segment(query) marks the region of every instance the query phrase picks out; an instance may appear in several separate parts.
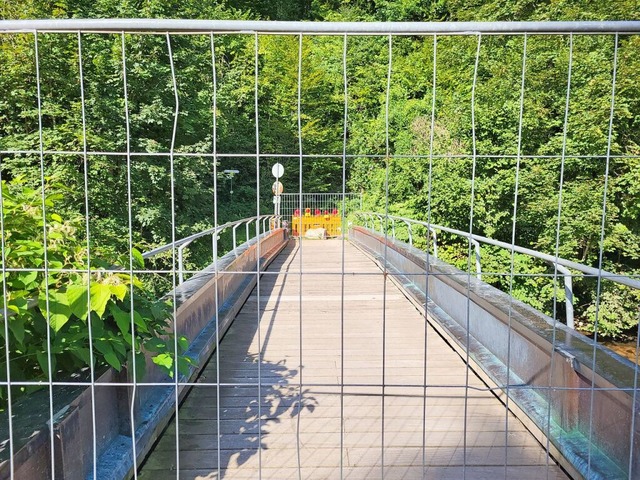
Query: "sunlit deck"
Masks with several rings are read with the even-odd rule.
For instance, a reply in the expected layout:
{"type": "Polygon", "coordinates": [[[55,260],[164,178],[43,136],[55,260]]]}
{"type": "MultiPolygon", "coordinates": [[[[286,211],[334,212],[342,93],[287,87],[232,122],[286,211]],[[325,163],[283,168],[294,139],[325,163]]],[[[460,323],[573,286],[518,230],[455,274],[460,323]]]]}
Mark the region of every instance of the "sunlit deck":
{"type": "Polygon", "coordinates": [[[193,388],[142,468],[138,478],[151,479],[175,478],[179,462],[179,478],[270,479],[374,479],[422,479],[567,478],[538,442],[489,390],[441,336],[425,323],[424,317],[372,260],[346,241],[328,240],[290,243],[264,274],[198,381],[204,384],[193,388]]]}

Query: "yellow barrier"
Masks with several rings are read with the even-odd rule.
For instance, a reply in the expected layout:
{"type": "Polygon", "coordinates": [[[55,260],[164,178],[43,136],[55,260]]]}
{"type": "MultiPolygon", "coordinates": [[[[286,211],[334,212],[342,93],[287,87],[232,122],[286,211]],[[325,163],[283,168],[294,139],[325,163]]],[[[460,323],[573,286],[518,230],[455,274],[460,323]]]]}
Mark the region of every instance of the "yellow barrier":
{"type": "Polygon", "coordinates": [[[341,223],[341,217],[338,215],[332,215],[327,214],[323,215],[306,215],[302,217],[298,216],[293,216],[291,225],[292,231],[292,236],[304,236],[309,229],[322,228],[326,229],[326,235],[330,237],[338,236],[342,234],[341,223]]]}

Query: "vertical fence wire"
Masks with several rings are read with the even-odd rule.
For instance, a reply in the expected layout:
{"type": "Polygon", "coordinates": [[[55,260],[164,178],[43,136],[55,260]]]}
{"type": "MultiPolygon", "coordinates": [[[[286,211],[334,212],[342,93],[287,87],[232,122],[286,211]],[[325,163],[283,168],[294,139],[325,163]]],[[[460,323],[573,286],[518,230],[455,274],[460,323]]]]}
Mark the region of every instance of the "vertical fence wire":
{"type": "MultiPolygon", "coordinates": [[[[86,110],[83,67],[82,44],[81,32],[77,33],[79,79],[81,102],[82,132],[83,162],[84,199],[85,217],[85,225],[87,260],[87,318],[90,319],[91,305],[91,296],[90,292],[91,284],[91,258],[90,235],[89,208],[88,153],[86,119],[86,110]]],[[[97,479],[97,436],[95,380],[95,374],[93,346],[93,336],[92,321],[87,321],[89,352],[90,385],[91,395],[90,401],[91,407],[92,437],[92,467],[93,479],[97,479]]]]}
{"type": "Polygon", "coordinates": [[[385,474],[385,418],[386,368],[387,364],[386,359],[387,325],[387,294],[388,280],[387,276],[388,242],[389,195],[390,140],[389,123],[390,90],[391,88],[392,66],[393,36],[388,34],[388,54],[387,77],[385,96],[385,181],[384,185],[385,191],[385,213],[384,236],[385,241],[383,263],[383,287],[382,310],[382,373],[381,396],[381,476],[384,480],[385,474]]]}
{"type": "Polygon", "coordinates": [[[508,478],[508,468],[509,464],[508,460],[508,448],[510,409],[511,361],[512,322],[513,310],[513,288],[515,273],[515,254],[516,232],[518,208],[518,201],[522,144],[522,135],[526,70],[527,48],[527,33],[523,38],[522,69],[519,102],[519,111],[517,145],[514,196],[513,204],[510,260],[509,291],[507,349],[506,378],[505,413],[505,425],[504,470],[505,480],[508,478]]]}
{"type": "MultiPolygon", "coordinates": [[[[427,479],[427,457],[426,453],[427,435],[427,395],[428,389],[427,385],[428,377],[428,341],[429,337],[428,304],[430,296],[429,284],[430,280],[429,276],[431,265],[431,259],[429,251],[429,242],[427,242],[426,255],[425,284],[424,323],[423,364],[423,386],[422,425],[422,478],[427,479]]],[[[429,239],[432,211],[431,207],[432,195],[432,183],[435,123],[436,109],[437,59],[437,35],[433,34],[432,81],[431,112],[429,140],[429,159],[428,176],[427,199],[427,223],[428,227],[426,235],[429,239]]]]}
{"type": "MultiPolygon", "coordinates": [[[[39,158],[40,163],[41,203],[43,227],[43,251],[45,286],[45,302],[46,310],[45,317],[47,326],[51,324],[51,315],[49,289],[48,238],[46,212],[46,188],[45,171],[44,150],[42,100],[40,68],[39,41],[39,36],[37,30],[34,34],[34,45],[36,76],[38,123],[39,158]]],[[[47,370],[49,397],[49,425],[50,459],[51,474],[53,479],[55,479],[55,443],[54,420],[54,401],[52,347],[50,327],[46,329],[47,357],[47,370]]]]}
{"type": "MultiPolygon", "coordinates": [[[[261,315],[260,262],[261,257],[260,246],[260,223],[256,220],[256,237],[258,241],[256,243],[256,284],[257,306],[257,329],[258,351],[257,359],[258,373],[257,393],[258,407],[258,445],[261,446],[262,442],[262,373],[261,369],[262,365],[261,315]]],[[[257,31],[254,35],[254,98],[255,120],[256,160],[256,217],[259,218],[260,212],[260,141],[259,118],[259,37],[257,31]]],[[[259,470],[258,475],[259,480],[262,480],[262,449],[260,446],[258,453],[259,470]]]]}
{"type": "Polygon", "coordinates": [[[550,360],[547,390],[549,399],[547,408],[545,457],[546,465],[546,478],[549,479],[550,466],[551,460],[550,454],[551,440],[552,402],[553,404],[552,393],[553,377],[556,358],[555,352],[557,339],[557,311],[558,279],[558,265],[560,242],[560,231],[562,216],[565,162],[566,156],[568,126],[573,62],[573,34],[569,34],[569,41],[567,83],[565,101],[561,153],[561,159],[558,189],[558,203],[555,234],[553,286],[553,323],[551,347],[552,351],[550,360]]]}
{"type": "MultiPolygon", "coordinates": [[[[303,374],[304,370],[303,357],[303,325],[302,321],[303,317],[302,288],[302,263],[300,269],[299,302],[299,372],[298,399],[298,408],[296,422],[296,455],[298,479],[302,480],[301,453],[301,443],[300,439],[301,427],[301,420],[303,404],[303,374]]],[[[296,111],[297,123],[298,149],[300,169],[300,175],[302,171],[303,146],[302,133],[301,110],[302,80],[303,39],[303,37],[301,33],[298,37],[298,54],[297,77],[297,113],[296,111]]],[[[300,189],[302,189],[302,179],[300,179],[300,189]]]]}
{"type": "Polygon", "coordinates": [[[15,450],[14,443],[14,434],[12,385],[10,361],[11,357],[9,330],[9,317],[8,300],[9,296],[7,286],[7,260],[5,235],[4,204],[2,156],[0,156],[0,255],[0,271],[2,274],[2,294],[3,304],[2,313],[4,320],[4,338],[5,348],[7,403],[7,412],[6,410],[8,431],[9,471],[10,478],[13,479],[15,475],[14,454],[15,450]]]}
{"type": "MultiPolygon", "coordinates": [[[[297,89],[296,117],[297,127],[298,153],[298,182],[299,186],[298,199],[298,215],[301,220],[303,213],[303,155],[302,134],[301,111],[302,77],[302,36],[300,33],[298,48],[298,66],[297,89]]],[[[302,358],[303,344],[303,259],[304,250],[302,239],[302,221],[298,226],[300,231],[296,246],[298,258],[298,323],[298,357],[300,377],[298,386],[299,392],[299,403],[302,398],[302,380],[303,362],[302,358]]],[[[296,439],[298,450],[298,476],[301,476],[301,460],[299,456],[300,434],[300,411],[299,409],[296,421],[296,439]]],[[[283,197],[280,196],[281,202],[283,197]]]]}
{"type": "MultiPolygon", "coordinates": [[[[130,304],[130,322],[132,345],[132,368],[131,375],[129,417],[130,424],[133,466],[133,478],[137,480],[138,476],[136,465],[137,454],[136,431],[136,421],[135,408],[137,396],[138,381],[137,377],[136,338],[136,329],[134,311],[134,278],[133,255],[131,254],[133,247],[133,226],[132,203],[131,160],[131,143],[130,120],[127,74],[125,32],[121,32],[121,39],[122,70],[123,74],[123,90],[125,117],[126,141],[127,185],[128,240],[129,256],[130,304]]],[[[175,275],[175,260],[173,263],[174,271],[173,275],[175,275]]]]}
{"type": "MultiPolygon", "coordinates": [[[[344,360],[345,344],[344,340],[345,332],[345,281],[346,239],[343,233],[341,241],[341,279],[340,290],[341,294],[340,305],[340,453],[339,466],[340,480],[344,479],[344,436],[345,430],[344,397],[345,392],[344,381],[344,360]]],[[[344,111],[343,116],[342,159],[342,198],[341,221],[342,228],[345,229],[346,219],[346,169],[347,147],[348,121],[348,80],[347,67],[348,35],[343,35],[342,56],[343,94],[344,111]]]]}
{"type": "Polygon", "coordinates": [[[598,261],[598,268],[599,272],[597,278],[595,311],[594,330],[593,356],[591,369],[592,371],[589,407],[590,415],[588,442],[587,463],[587,478],[591,474],[592,462],[593,420],[595,397],[596,367],[596,357],[598,337],[598,324],[599,320],[601,303],[602,275],[604,255],[604,244],[607,210],[607,198],[609,181],[611,153],[613,132],[613,122],[615,110],[615,100],[616,84],[618,64],[618,33],[616,33],[614,39],[614,47],[612,73],[612,81],[610,103],[610,110],[607,141],[603,193],[602,209],[598,261]]]}
{"type": "MultiPolygon", "coordinates": [[[[174,360],[173,365],[174,387],[174,404],[176,432],[175,438],[176,454],[176,479],[179,480],[180,470],[180,426],[179,405],[180,387],[179,382],[180,378],[180,374],[178,366],[179,362],[179,358],[178,339],[180,335],[177,322],[176,265],[176,249],[172,247],[172,311],[174,360]]],[[[175,176],[175,146],[178,123],[178,117],[180,109],[179,96],[171,43],[170,33],[166,33],[166,39],[171,77],[171,84],[174,95],[175,108],[174,108],[169,160],[170,172],[171,229],[171,239],[173,245],[176,241],[176,209],[175,176]]],[[[134,458],[134,468],[136,463],[134,458]]]]}
{"type": "MultiPolygon", "coordinates": [[[[218,284],[216,280],[215,293],[215,306],[214,317],[216,333],[215,335],[216,385],[216,448],[217,472],[218,478],[222,478],[221,465],[221,444],[222,440],[221,427],[221,418],[220,369],[220,325],[219,321],[220,309],[220,304],[218,284]]],[[[212,66],[212,85],[213,89],[212,98],[213,105],[212,124],[213,182],[214,187],[213,198],[214,227],[218,228],[218,211],[217,172],[218,160],[217,156],[218,152],[217,139],[217,98],[218,92],[216,62],[214,33],[210,33],[210,42],[212,66]]],[[[213,260],[214,268],[214,275],[217,280],[219,278],[218,261],[218,245],[217,243],[218,235],[215,231],[213,236],[214,250],[213,260]]],[[[234,241],[234,251],[236,246],[234,241]]]]}
{"type": "MultiPolygon", "coordinates": [[[[136,348],[135,335],[134,302],[134,278],[133,258],[129,254],[130,305],[130,324],[132,335],[132,377],[129,395],[129,417],[131,436],[132,454],[134,465],[133,472],[135,480],[137,477],[137,470],[135,466],[137,455],[136,430],[136,414],[135,409],[138,385],[136,364],[137,360],[135,353],[136,348]]],[[[129,251],[131,251],[133,244],[132,190],[131,171],[131,142],[129,108],[127,73],[126,52],[125,33],[122,31],[121,38],[122,68],[123,74],[123,89],[125,116],[126,140],[127,178],[127,202],[128,224],[128,239],[129,251]]]]}
{"type": "Polygon", "coordinates": [[[463,437],[463,479],[467,479],[467,454],[468,444],[467,440],[468,430],[468,420],[469,408],[468,402],[470,387],[469,389],[470,365],[470,327],[471,305],[470,295],[471,285],[471,273],[472,241],[474,213],[474,203],[477,157],[476,134],[475,103],[481,43],[482,45],[482,35],[478,34],[473,74],[473,78],[471,94],[471,119],[472,141],[472,165],[469,218],[469,230],[467,272],[466,322],[465,383],[464,414],[463,437]]]}

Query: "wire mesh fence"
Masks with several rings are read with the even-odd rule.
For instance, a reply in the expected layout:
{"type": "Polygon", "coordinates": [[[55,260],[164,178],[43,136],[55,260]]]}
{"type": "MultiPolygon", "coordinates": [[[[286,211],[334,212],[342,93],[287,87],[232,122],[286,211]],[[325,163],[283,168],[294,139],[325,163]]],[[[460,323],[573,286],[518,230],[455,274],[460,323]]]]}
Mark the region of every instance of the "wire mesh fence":
{"type": "Polygon", "coordinates": [[[2,284],[0,478],[371,478],[524,478],[634,478],[638,476],[637,345],[631,362],[602,347],[599,336],[638,336],[638,171],[638,22],[403,24],[115,20],[0,21],[2,91],[0,137],[2,284]],[[291,240],[272,222],[272,165],[284,165],[276,179],[287,186],[279,211],[295,237],[304,237],[304,216],[336,224],[336,241],[291,240]],[[563,302],[561,256],[588,266],[592,275],[574,282],[577,332],[558,321],[563,302]],[[482,258],[504,291],[493,290],[476,266],[478,234],[509,246],[482,258]],[[516,252],[522,246],[554,258],[551,272],[526,263],[516,252]],[[454,248],[436,239],[432,224],[469,234],[454,248]],[[379,212],[378,225],[371,229],[348,225],[358,210],[379,212]],[[395,238],[396,218],[420,221],[422,230],[406,227],[407,243],[395,238]],[[151,265],[142,253],[169,245],[161,262],[151,265]],[[195,244],[185,260],[181,239],[211,231],[195,244]],[[627,279],[624,288],[607,276],[608,270],[627,279]],[[542,305],[525,305],[541,291],[546,297],[542,305]],[[215,234],[227,223],[226,238],[215,234]]]}
{"type": "Polygon", "coordinates": [[[340,194],[336,193],[284,193],[280,196],[281,208],[280,213],[283,220],[287,222],[287,226],[291,226],[291,233],[294,237],[303,236],[310,229],[321,229],[325,231],[323,235],[333,237],[342,235],[346,230],[346,225],[342,224],[343,219],[362,209],[362,195],[351,193],[340,194]]]}

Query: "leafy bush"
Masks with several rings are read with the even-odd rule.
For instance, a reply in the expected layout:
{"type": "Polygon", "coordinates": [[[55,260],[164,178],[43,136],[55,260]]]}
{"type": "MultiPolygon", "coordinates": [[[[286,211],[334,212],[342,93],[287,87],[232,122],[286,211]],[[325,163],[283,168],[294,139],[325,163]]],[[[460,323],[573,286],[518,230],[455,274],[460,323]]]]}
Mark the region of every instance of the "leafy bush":
{"type": "MultiPolygon", "coordinates": [[[[637,334],[638,318],[638,305],[640,305],[640,291],[609,281],[603,280],[601,287],[600,299],[599,303],[592,301],[587,308],[585,318],[579,320],[578,325],[581,330],[593,334],[596,329],[596,320],[598,335],[609,338],[624,339],[634,338],[637,334]]],[[[595,280],[590,283],[595,284],[595,280]]]]}
{"type": "MultiPolygon", "coordinates": [[[[3,288],[6,293],[0,297],[2,320],[0,351],[0,379],[6,379],[6,349],[8,345],[10,356],[10,376],[13,381],[30,381],[49,380],[49,361],[53,378],[67,378],[92,364],[97,368],[110,366],[119,371],[135,357],[137,379],[143,377],[145,365],[144,351],[152,353],[152,360],[170,376],[174,375],[175,361],[174,341],[169,329],[172,309],[168,301],[154,299],[146,286],[141,280],[115,264],[129,265],[128,258],[112,262],[99,258],[100,252],[92,247],[90,272],[88,267],[87,244],[83,239],[84,221],[80,214],[64,219],[56,212],[56,203],[63,198],[64,186],[48,185],[45,190],[44,201],[46,222],[43,222],[43,190],[26,187],[19,179],[9,183],[2,181],[2,199],[4,254],[3,288]],[[92,340],[93,358],[90,349],[92,340]]],[[[188,346],[186,338],[178,339],[178,368],[184,372],[191,360],[181,355],[188,346]]],[[[144,268],[142,256],[133,250],[134,268],[144,268]]],[[[31,388],[24,388],[22,392],[27,393],[31,388]]]]}

